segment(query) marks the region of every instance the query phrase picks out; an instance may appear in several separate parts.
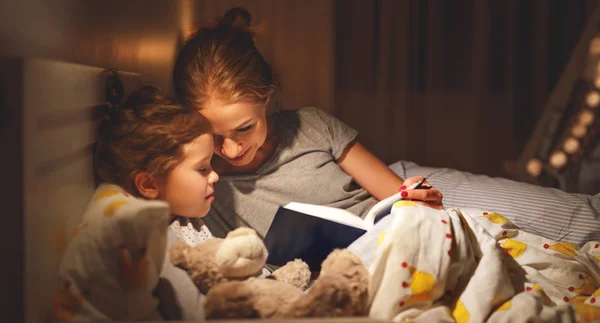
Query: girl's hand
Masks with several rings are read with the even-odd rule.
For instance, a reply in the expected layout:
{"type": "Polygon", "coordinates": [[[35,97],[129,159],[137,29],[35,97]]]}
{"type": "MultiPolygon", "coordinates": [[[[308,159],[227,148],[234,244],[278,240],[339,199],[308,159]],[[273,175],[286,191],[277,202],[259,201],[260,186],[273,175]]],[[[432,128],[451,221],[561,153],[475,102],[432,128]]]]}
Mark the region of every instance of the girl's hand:
{"type": "Polygon", "coordinates": [[[441,192],[433,187],[425,181],[420,188],[416,189],[406,189],[411,186],[423,180],[425,178],[422,176],[414,176],[406,179],[403,183],[400,189],[403,198],[407,200],[411,200],[430,207],[436,209],[440,210],[444,208],[442,202],[443,196],[441,192]]]}

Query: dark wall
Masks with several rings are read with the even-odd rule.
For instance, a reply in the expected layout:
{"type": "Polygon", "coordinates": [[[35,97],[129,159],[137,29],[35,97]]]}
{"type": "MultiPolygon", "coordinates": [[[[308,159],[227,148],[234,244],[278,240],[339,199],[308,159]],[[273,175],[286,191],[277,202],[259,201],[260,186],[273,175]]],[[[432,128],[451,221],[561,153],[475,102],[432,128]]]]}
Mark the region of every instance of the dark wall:
{"type": "Polygon", "coordinates": [[[332,90],[333,86],[333,0],[320,1],[268,0],[253,1],[235,0],[212,1],[208,0],[151,1],[91,1],[59,0],[50,2],[38,0],[4,1],[0,4],[0,55],[35,56],[126,71],[142,73],[146,79],[169,90],[172,64],[179,44],[195,28],[208,23],[231,7],[238,6],[247,7],[253,16],[253,23],[263,24],[264,28],[257,38],[258,46],[275,69],[285,88],[284,102],[288,108],[296,108],[303,105],[316,105],[330,111],[333,104],[332,90]]]}
{"type": "MultiPolygon", "coordinates": [[[[333,106],[333,0],[267,0],[255,1],[233,0],[182,0],[172,1],[136,0],[102,1],[52,0],[0,1],[0,67],[5,68],[6,57],[39,57],[124,71],[141,73],[146,81],[170,90],[171,69],[178,45],[190,31],[222,14],[230,7],[243,6],[249,9],[256,23],[264,23],[264,31],[257,39],[258,45],[277,72],[286,91],[282,100],[288,109],[305,105],[314,105],[330,111],[333,106]]],[[[4,207],[4,232],[0,237],[1,250],[11,264],[1,269],[3,291],[1,296],[2,322],[20,322],[24,320],[24,297],[36,298],[36,295],[23,295],[24,276],[23,249],[23,204],[22,183],[21,118],[28,118],[17,111],[11,111],[11,123],[5,122],[9,117],[3,107],[9,105],[13,109],[18,109],[21,95],[9,89],[19,89],[20,80],[0,78],[8,91],[0,92],[0,148],[3,152],[0,164],[2,179],[0,186],[1,203],[4,207]]]]}

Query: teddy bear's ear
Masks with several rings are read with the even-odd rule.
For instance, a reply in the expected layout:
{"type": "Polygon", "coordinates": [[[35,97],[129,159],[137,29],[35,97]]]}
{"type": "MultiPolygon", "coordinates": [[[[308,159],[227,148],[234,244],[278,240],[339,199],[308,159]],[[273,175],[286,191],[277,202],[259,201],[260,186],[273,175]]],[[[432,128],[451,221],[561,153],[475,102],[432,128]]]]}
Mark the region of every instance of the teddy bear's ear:
{"type": "Polygon", "coordinates": [[[191,246],[186,243],[182,241],[177,241],[170,247],[170,260],[173,265],[186,269],[188,266],[188,256],[190,249],[191,251],[191,246]]]}

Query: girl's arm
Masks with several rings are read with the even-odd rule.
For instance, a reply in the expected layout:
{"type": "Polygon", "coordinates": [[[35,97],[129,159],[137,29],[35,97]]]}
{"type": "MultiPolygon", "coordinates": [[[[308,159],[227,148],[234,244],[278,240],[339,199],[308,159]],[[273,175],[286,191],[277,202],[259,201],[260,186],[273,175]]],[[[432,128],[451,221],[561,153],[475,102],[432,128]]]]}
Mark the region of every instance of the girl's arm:
{"type": "MultiPolygon", "coordinates": [[[[337,161],[340,167],[358,183],[362,187],[379,201],[398,192],[403,186],[407,187],[414,183],[420,181],[423,177],[411,177],[405,181],[396,174],[384,163],[371,153],[363,146],[356,141],[348,145],[341,156],[337,161]]],[[[434,187],[429,189],[419,189],[406,191],[404,198],[424,201],[429,205],[435,208],[442,208],[442,194],[434,187]]]]}

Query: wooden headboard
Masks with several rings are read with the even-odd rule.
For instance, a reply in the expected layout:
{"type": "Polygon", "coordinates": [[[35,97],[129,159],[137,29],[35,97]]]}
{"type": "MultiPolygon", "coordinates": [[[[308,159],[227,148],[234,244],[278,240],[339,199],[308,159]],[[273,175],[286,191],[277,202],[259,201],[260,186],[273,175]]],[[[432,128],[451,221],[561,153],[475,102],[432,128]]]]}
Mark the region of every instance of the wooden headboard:
{"type": "MultiPolygon", "coordinates": [[[[0,131],[3,150],[5,162],[0,173],[5,180],[2,184],[2,196],[6,199],[7,211],[4,215],[7,234],[2,236],[2,243],[9,257],[1,276],[7,280],[2,302],[9,312],[8,321],[45,322],[50,321],[57,268],[73,228],[78,224],[95,187],[92,165],[93,146],[98,119],[97,108],[106,103],[105,80],[111,74],[107,69],[41,59],[3,59],[0,64],[2,71],[0,85],[2,97],[0,131]]],[[[139,74],[118,72],[127,93],[142,83],[139,74]]]]}

